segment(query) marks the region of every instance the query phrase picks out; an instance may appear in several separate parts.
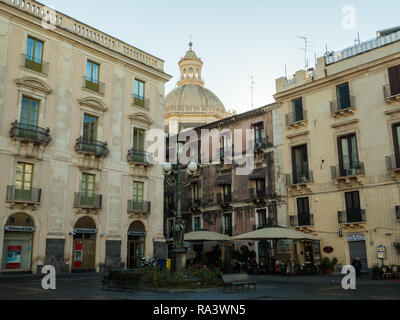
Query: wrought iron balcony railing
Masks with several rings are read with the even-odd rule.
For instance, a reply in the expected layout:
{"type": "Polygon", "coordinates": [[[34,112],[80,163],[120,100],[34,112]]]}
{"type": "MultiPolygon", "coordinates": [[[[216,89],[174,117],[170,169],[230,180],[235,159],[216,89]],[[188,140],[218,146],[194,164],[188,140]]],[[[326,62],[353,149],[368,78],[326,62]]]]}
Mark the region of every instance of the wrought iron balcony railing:
{"type": "Polygon", "coordinates": [[[348,209],[350,210],[342,211],[338,212],[338,218],[339,224],[361,223],[367,222],[366,221],[366,214],[364,209],[348,209]]]}
{"type": "Polygon", "coordinates": [[[397,157],[394,155],[390,156],[387,156],[386,159],[386,163],[387,169],[388,171],[392,171],[395,170],[400,169],[400,156],[398,157],[397,157]]]}
{"type": "Polygon", "coordinates": [[[135,94],[133,96],[133,103],[134,105],[142,107],[148,109],[150,108],[150,99],[149,99],[142,97],[139,96],[135,94]]]}
{"type": "Polygon", "coordinates": [[[88,79],[85,75],[83,78],[83,88],[85,88],[99,93],[103,95],[104,95],[105,89],[105,84],[101,82],[92,79],[88,79]]]}
{"type": "Polygon", "coordinates": [[[97,157],[105,157],[109,154],[109,150],[107,146],[107,142],[104,143],[99,141],[93,140],[88,140],[81,137],[76,140],[75,149],[76,152],[87,154],[92,154],[96,156],[97,157]]]}
{"type": "Polygon", "coordinates": [[[286,115],[286,126],[288,126],[305,121],[307,121],[307,112],[306,110],[302,110],[302,111],[290,113],[286,115]]]}
{"type": "Polygon", "coordinates": [[[388,84],[383,86],[384,98],[387,99],[393,98],[399,96],[400,94],[400,92],[392,91],[392,88],[390,84],[388,84]]]}
{"type": "Polygon", "coordinates": [[[11,138],[16,138],[25,141],[33,142],[37,144],[44,145],[48,145],[52,139],[50,135],[50,128],[45,129],[34,125],[24,124],[16,121],[12,123],[11,128],[9,133],[11,138]]]}
{"type": "Polygon", "coordinates": [[[268,188],[262,189],[251,188],[249,191],[250,191],[250,200],[259,200],[267,198],[270,196],[270,192],[268,188]]]}
{"type": "Polygon", "coordinates": [[[140,151],[133,149],[132,149],[128,151],[127,158],[127,162],[130,163],[137,163],[146,165],[150,165],[154,162],[152,154],[148,153],[144,151],[140,151]]]}
{"type": "Polygon", "coordinates": [[[79,193],[75,193],[74,204],[74,208],[92,209],[96,209],[98,210],[102,209],[102,195],[94,194],[89,195],[85,193],[81,192],[77,192],[79,193]]]}
{"type": "Polygon", "coordinates": [[[49,65],[49,63],[42,60],[43,59],[38,59],[28,55],[24,54],[22,54],[22,66],[26,68],[43,74],[48,75],[49,65]]]}
{"type": "Polygon", "coordinates": [[[129,200],[128,203],[128,213],[141,214],[148,214],[150,213],[151,203],[146,201],[141,201],[129,200]]]}
{"type": "Polygon", "coordinates": [[[341,166],[331,167],[331,171],[332,179],[335,179],[347,177],[361,175],[365,175],[365,172],[364,163],[359,161],[357,162],[350,163],[350,165],[346,168],[341,168],[341,166]]]}
{"type": "Polygon", "coordinates": [[[232,194],[224,194],[220,193],[218,194],[217,195],[217,203],[220,205],[224,205],[233,203],[232,202],[232,194]]]}
{"type": "Polygon", "coordinates": [[[41,200],[41,189],[37,188],[33,188],[26,190],[19,189],[15,186],[7,186],[7,190],[6,199],[7,202],[14,202],[23,203],[40,204],[41,200]]]}
{"type": "Polygon", "coordinates": [[[290,216],[290,225],[293,227],[303,227],[314,226],[314,215],[312,214],[304,214],[300,215],[290,216]]]}
{"type": "Polygon", "coordinates": [[[343,111],[349,110],[352,109],[356,109],[356,99],[354,96],[350,96],[348,100],[346,101],[334,100],[330,102],[331,115],[332,114],[337,114],[343,111]]]}
{"type": "Polygon", "coordinates": [[[300,184],[311,183],[314,181],[313,178],[313,172],[307,170],[300,174],[286,174],[286,182],[287,186],[297,185],[300,184]]]}

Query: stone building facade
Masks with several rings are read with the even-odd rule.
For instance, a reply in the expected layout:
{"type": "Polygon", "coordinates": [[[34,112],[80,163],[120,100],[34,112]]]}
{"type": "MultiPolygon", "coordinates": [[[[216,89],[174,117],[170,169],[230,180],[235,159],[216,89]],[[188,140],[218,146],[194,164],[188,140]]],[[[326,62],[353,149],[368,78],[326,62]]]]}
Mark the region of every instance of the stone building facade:
{"type": "MultiPolygon", "coordinates": [[[[282,166],[281,112],[279,104],[273,104],[264,107],[195,128],[197,135],[201,137],[202,130],[218,130],[220,140],[217,163],[204,164],[199,161],[200,169],[189,188],[185,189],[182,200],[183,216],[186,222],[186,233],[199,230],[205,230],[235,236],[270,226],[288,226],[286,211],[286,191],[282,166]],[[227,149],[224,140],[228,138],[235,145],[234,130],[243,130],[243,138],[247,130],[253,130],[252,142],[254,142],[254,170],[248,175],[237,175],[237,163],[227,164],[225,160],[227,149]]],[[[166,187],[165,194],[165,237],[171,241],[173,237],[171,230],[174,223],[174,217],[176,212],[174,188],[166,187]]],[[[264,244],[257,243],[251,243],[250,249],[255,251],[259,258],[266,253],[265,248],[260,248],[264,244]]],[[[240,155],[235,155],[242,158],[242,152],[246,152],[246,145],[243,145],[240,155]]],[[[236,244],[236,250],[242,245],[248,246],[249,242],[236,244]]],[[[205,243],[206,248],[211,248],[215,243],[205,243]]],[[[200,141],[200,153],[204,152],[200,141]]],[[[210,151],[213,147],[211,142],[210,151]]]]}
{"type": "Polygon", "coordinates": [[[144,151],[146,131],[164,128],[163,109],[164,85],[171,77],[164,72],[162,60],[61,13],[48,8],[36,1],[0,0],[0,182],[0,255],[2,272],[37,272],[44,264],[52,264],[62,271],[102,270],[105,266],[134,267],[142,256],[154,256],[163,245],[163,203],[157,200],[163,193],[163,178],[160,167],[148,165],[144,151]]]}
{"type": "MultiPolygon", "coordinates": [[[[286,176],[288,195],[288,213],[292,227],[319,236],[325,250],[322,254],[330,258],[337,257],[342,265],[351,264],[355,257],[360,257],[365,271],[376,263],[381,263],[376,251],[383,246],[386,252],[383,262],[388,265],[400,263],[400,256],[393,243],[400,243],[400,192],[399,176],[400,70],[400,28],[378,32],[377,38],[341,51],[328,53],[317,61],[316,69],[298,71],[293,79],[280,78],[276,80],[276,102],[281,104],[283,129],[283,169],[286,176]]],[[[312,248],[306,243],[297,249],[300,262],[312,262],[312,248]]]]}

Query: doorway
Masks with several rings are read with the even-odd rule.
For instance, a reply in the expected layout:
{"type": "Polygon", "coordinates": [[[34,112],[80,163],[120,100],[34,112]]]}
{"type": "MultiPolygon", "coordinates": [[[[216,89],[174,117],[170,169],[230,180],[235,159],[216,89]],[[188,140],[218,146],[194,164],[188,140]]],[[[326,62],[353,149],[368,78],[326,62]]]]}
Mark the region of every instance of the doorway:
{"type": "Polygon", "coordinates": [[[127,269],[136,269],[141,267],[141,262],[145,255],[145,244],[146,234],[145,227],[142,222],[138,221],[134,221],[131,225],[128,231],[127,255],[127,269]]]}
{"type": "Polygon", "coordinates": [[[365,240],[361,241],[355,241],[349,242],[350,262],[351,265],[354,260],[354,259],[358,257],[359,258],[362,265],[362,272],[364,273],[368,273],[368,262],[367,257],[365,240]]]}
{"type": "Polygon", "coordinates": [[[96,226],[94,222],[90,217],[84,217],[79,219],[75,226],[74,232],[73,245],[73,253],[72,257],[73,259],[72,272],[96,272],[96,265],[95,261],[96,257],[96,237],[97,231],[96,226]]]}

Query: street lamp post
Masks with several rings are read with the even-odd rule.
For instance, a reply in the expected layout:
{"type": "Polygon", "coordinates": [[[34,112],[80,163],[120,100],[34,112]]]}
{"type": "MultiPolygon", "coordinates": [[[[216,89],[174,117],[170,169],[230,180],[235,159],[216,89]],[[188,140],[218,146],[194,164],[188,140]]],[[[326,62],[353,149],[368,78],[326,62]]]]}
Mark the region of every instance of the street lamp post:
{"type": "Polygon", "coordinates": [[[187,165],[187,173],[189,178],[185,179],[182,174],[182,168],[179,160],[180,150],[182,150],[184,142],[178,141],[177,163],[176,170],[173,170],[173,166],[169,163],[165,163],[162,168],[165,176],[165,180],[169,186],[175,187],[176,193],[177,210],[176,213],[175,223],[173,227],[173,232],[174,236],[173,245],[172,269],[174,273],[185,270],[186,264],[186,252],[184,246],[184,240],[185,222],[182,217],[182,207],[181,203],[182,197],[182,188],[190,185],[196,172],[198,167],[196,163],[192,162],[187,165]]]}

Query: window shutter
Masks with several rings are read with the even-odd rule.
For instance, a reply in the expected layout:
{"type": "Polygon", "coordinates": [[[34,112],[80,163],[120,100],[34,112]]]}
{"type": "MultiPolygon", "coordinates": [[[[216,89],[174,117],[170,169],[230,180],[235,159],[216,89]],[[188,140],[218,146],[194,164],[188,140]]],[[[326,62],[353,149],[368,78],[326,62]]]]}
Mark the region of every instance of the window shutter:
{"type": "Polygon", "coordinates": [[[392,96],[400,94],[400,65],[398,65],[388,69],[390,85],[391,95],[392,96]]]}

